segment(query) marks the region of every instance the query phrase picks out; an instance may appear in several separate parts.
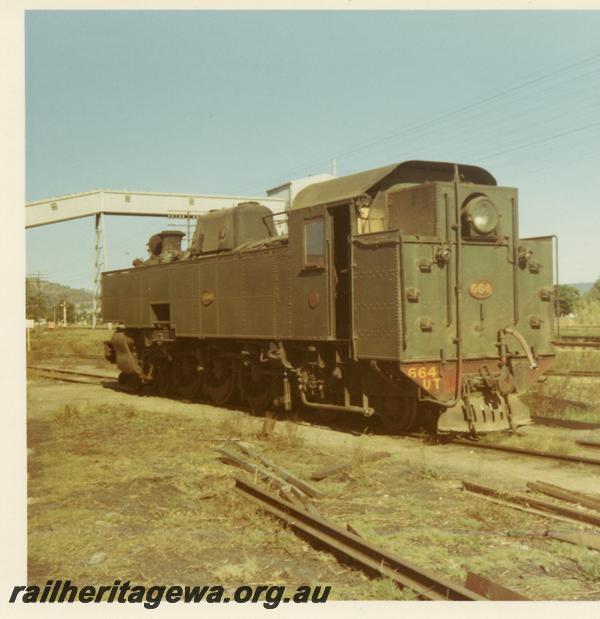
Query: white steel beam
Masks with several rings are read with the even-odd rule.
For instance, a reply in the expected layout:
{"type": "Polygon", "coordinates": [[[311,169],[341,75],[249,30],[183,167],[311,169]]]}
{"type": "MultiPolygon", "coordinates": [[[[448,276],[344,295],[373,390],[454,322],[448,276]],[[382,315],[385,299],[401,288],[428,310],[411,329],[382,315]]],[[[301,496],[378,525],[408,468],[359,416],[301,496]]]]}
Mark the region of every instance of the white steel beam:
{"type": "Polygon", "coordinates": [[[26,228],[30,228],[100,214],[134,216],[168,216],[174,212],[202,213],[211,210],[233,206],[241,202],[254,200],[268,207],[275,212],[283,211],[289,206],[287,200],[266,197],[221,196],[190,194],[182,194],[100,190],[90,192],[75,194],[27,203],[26,208],[26,228]]]}
{"type": "Polygon", "coordinates": [[[95,240],[94,263],[94,283],[93,298],[92,321],[92,327],[96,328],[100,312],[102,279],[102,272],[108,269],[106,257],[106,249],[104,225],[104,213],[97,213],[95,216],[95,240]]]}

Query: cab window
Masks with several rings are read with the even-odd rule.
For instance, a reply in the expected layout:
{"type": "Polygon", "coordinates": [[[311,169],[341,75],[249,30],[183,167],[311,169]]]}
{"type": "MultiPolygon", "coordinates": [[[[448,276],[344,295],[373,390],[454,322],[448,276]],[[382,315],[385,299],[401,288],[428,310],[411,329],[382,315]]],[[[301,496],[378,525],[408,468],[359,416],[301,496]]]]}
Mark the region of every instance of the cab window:
{"type": "Polygon", "coordinates": [[[325,267],[325,229],[323,217],[317,218],[305,221],[304,228],[305,254],[305,266],[310,267],[325,267]]]}

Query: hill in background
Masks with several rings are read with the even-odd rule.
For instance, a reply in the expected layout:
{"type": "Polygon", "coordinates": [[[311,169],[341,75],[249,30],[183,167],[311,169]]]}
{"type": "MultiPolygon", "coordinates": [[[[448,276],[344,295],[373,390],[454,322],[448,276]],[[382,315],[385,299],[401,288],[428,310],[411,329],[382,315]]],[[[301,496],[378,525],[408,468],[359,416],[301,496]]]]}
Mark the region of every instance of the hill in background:
{"type": "Polygon", "coordinates": [[[65,303],[68,323],[80,322],[90,317],[93,304],[93,293],[86,289],[77,289],[57,283],[43,280],[39,280],[35,277],[27,277],[26,282],[26,318],[37,320],[61,320],[64,315],[61,304],[65,303]]]}
{"type": "Polygon", "coordinates": [[[587,293],[594,286],[594,282],[590,282],[586,283],[578,283],[566,284],[573,287],[579,290],[580,294],[583,295],[587,293]]]}
{"type": "MultiPolygon", "coordinates": [[[[77,289],[64,285],[58,283],[42,281],[40,287],[41,292],[47,300],[48,304],[52,306],[56,305],[62,302],[63,300],[74,305],[78,309],[91,309],[92,305],[93,295],[92,291],[85,289],[77,289]]],[[[36,290],[37,283],[34,277],[32,280],[33,289],[36,290]]]]}

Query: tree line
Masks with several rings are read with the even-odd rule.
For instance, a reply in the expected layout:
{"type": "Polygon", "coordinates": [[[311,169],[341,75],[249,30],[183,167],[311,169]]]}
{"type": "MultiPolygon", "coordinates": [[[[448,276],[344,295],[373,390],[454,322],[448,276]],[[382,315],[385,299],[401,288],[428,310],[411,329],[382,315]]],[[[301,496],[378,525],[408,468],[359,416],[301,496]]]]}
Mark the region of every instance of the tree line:
{"type": "Polygon", "coordinates": [[[70,324],[91,318],[91,311],[79,307],[69,299],[69,288],[47,282],[39,277],[26,277],[26,318],[36,321],[49,321],[62,322],[66,313],[66,321],[70,324]]]}
{"type": "Polygon", "coordinates": [[[581,294],[580,290],[573,286],[567,285],[554,286],[554,294],[558,296],[558,312],[560,316],[567,316],[573,314],[577,314],[579,307],[584,303],[588,305],[598,304],[598,310],[600,313],[600,276],[589,291],[585,294],[581,294]]]}

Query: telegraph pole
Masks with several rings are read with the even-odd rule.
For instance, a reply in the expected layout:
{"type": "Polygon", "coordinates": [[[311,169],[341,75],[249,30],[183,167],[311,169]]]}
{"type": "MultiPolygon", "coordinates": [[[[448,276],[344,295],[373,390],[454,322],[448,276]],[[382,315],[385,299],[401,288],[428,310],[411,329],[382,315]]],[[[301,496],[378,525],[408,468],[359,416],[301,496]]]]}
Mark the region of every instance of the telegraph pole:
{"type": "Polygon", "coordinates": [[[41,273],[38,269],[37,273],[31,274],[26,278],[30,283],[35,283],[36,289],[35,297],[32,295],[34,318],[36,321],[40,318],[40,314],[43,314],[42,308],[44,307],[42,291],[41,288],[43,283],[47,283],[46,275],[41,273]]]}

